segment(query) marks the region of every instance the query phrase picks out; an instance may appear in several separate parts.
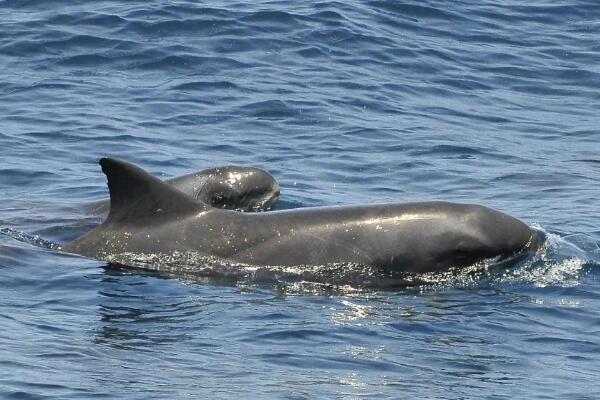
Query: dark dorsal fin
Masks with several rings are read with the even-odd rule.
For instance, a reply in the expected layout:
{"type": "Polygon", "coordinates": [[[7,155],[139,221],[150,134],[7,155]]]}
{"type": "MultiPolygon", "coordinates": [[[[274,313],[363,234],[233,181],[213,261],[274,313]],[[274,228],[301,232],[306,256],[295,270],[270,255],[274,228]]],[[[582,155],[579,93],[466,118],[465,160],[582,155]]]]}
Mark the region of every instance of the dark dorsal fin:
{"type": "Polygon", "coordinates": [[[144,224],[151,219],[167,216],[174,218],[208,210],[205,204],[190,197],[138,167],[129,163],[109,158],[103,158],[99,161],[103,171],[107,177],[110,196],[110,211],[106,223],[127,223],[144,224]]]}

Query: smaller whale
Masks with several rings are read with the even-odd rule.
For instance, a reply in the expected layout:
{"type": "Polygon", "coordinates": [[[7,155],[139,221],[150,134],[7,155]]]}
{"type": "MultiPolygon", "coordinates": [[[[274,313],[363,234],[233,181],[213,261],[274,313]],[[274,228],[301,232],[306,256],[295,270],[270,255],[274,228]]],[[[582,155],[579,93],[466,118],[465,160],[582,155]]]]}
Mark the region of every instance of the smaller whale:
{"type": "MultiPolygon", "coordinates": [[[[266,171],[259,168],[230,165],[206,169],[164,181],[176,189],[197,200],[212,207],[240,211],[266,211],[270,209],[277,203],[280,193],[280,188],[276,179],[266,171]]],[[[88,214],[97,215],[107,214],[110,209],[110,200],[103,200],[83,206],[88,214]]]]}
{"type": "Polygon", "coordinates": [[[188,252],[218,258],[229,262],[266,266],[320,265],[350,263],[375,267],[388,271],[425,273],[467,267],[482,261],[507,262],[535,252],[543,241],[539,233],[511,216],[481,205],[443,202],[429,202],[341,207],[321,207],[259,213],[242,213],[214,208],[176,189],[133,164],[103,157],[100,161],[103,172],[107,175],[111,206],[108,217],[101,225],[62,247],[63,251],[110,261],[113,256],[121,254],[146,254],[188,252]]]}

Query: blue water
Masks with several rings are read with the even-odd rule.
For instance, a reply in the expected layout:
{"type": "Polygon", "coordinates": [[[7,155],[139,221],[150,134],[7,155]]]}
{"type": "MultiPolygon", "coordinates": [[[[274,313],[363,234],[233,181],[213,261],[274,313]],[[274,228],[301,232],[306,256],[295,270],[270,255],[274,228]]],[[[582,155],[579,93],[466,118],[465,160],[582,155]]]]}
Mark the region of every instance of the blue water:
{"type": "Polygon", "coordinates": [[[144,1],[0,0],[0,399],[142,399],[269,398],[597,399],[600,357],[600,9],[596,1],[460,1],[242,2],[144,1]],[[293,277],[267,273],[202,277],[142,272],[56,252],[54,248],[99,223],[76,206],[105,197],[108,191],[96,160],[107,155],[132,161],[165,178],[204,168],[231,163],[264,167],[279,179],[282,189],[281,208],[325,205],[440,200],[481,203],[514,215],[548,234],[546,245],[535,258],[513,268],[453,277],[433,276],[425,283],[403,287],[363,287],[348,271],[322,276],[301,271],[293,277]]]}

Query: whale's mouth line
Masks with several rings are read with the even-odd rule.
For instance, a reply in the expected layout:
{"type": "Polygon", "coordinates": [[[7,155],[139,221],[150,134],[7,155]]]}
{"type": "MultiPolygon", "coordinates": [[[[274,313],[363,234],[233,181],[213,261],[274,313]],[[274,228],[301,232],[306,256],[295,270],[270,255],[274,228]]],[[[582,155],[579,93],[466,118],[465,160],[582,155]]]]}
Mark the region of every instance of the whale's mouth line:
{"type": "Polygon", "coordinates": [[[533,232],[528,241],[518,253],[534,251],[535,252],[540,249],[540,248],[545,242],[548,236],[544,232],[538,229],[532,228],[533,232]]]}

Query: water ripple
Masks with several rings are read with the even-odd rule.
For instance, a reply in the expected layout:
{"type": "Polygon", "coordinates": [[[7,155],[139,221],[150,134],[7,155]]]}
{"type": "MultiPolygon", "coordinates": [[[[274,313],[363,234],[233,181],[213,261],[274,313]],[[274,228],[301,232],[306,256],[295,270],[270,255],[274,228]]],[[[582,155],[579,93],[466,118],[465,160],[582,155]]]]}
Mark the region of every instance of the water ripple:
{"type": "Polygon", "coordinates": [[[600,73],[598,34],[600,11],[596,1],[514,2],[399,2],[389,1],[297,3],[280,1],[233,3],[76,1],[58,0],[6,0],[0,4],[3,26],[0,42],[0,155],[0,222],[0,342],[1,398],[314,398],[396,398],[400,389],[408,398],[533,398],[595,398],[599,311],[600,221],[598,215],[598,116],[600,73]],[[81,214],[81,204],[108,196],[96,159],[107,155],[130,159],[164,178],[223,164],[258,165],[272,172],[282,184],[282,208],[440,199],[485,204],[505,211],[543,229],[549,238],[542,252],[512,268],[488,268],[395,281],[356,266],[309,270],[228,268],[206,263],[203,274],[121,268],[51,251],[101,222],[81,214]]]}

